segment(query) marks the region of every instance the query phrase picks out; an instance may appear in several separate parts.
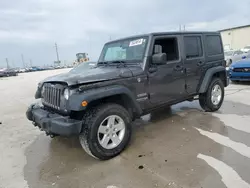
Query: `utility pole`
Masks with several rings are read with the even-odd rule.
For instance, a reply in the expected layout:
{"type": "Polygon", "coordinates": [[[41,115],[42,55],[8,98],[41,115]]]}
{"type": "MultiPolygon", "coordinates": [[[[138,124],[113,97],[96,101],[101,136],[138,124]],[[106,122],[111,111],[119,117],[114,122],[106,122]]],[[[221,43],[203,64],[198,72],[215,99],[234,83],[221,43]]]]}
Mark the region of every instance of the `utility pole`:
{"type": "Polygon", "coordinates": [[[183,29],[185,32],[185,25],[183,25],[183,29]]]}
{"type": "Polygon", "coordinates": [[[25,68],[25,63],[23,54],[21,54],[22,61],[23,65],[23,68],[25,68]]]}
{"type": "Polygon", "coordinates": [[[57,62],[59,65],[60,59],[59,61],[59,56],[57,43],[55,43],[56,54],[57,58],[57,62]]]}
{"type": "Polygon", "coordinates": [[[30,67],[32,67],[32,60],[30,58],[30,67]]]}
{"type": "Polygon", "coordinates": [[[179,31],[181,31],[181,25],[179,25],[179,31]]]}
{"type": "Polygon", "coordinates": [[[8,58],[6,58],[7,70],[9,67],[9,65],[8,58]]]}

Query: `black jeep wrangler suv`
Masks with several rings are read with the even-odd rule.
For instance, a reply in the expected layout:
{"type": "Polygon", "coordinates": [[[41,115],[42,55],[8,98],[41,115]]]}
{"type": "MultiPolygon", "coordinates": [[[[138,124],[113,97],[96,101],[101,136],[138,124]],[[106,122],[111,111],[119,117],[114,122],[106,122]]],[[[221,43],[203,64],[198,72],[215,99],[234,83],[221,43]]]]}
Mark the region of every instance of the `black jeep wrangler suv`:
{"type": "Polygon", "coordinates": [[[90,155],[96,158],[104,160],[112,158],[122,152],[129,142],[131,135],[131,121],[158,108],[172,105],[187,100],[191,100],[198,95],[201,107],[206,111],[211,112],[218,110],[222,105],[224,97],[224,87],[228,86],[228,79],[225,64],[221,37],[219,33],[215,32],[168,32],[166,33],[154,33],[130,37],[106,43],[103,48],[96,66],[85,70],[81,72],[77,71],[54,76],[46,79],[39,83],[35,98],[41,98],[41,102],[30,106],[26,113],[28,119],[35,125],[52,137],[57,135],[68,136],[77,135],[84,150],[90,155]]]}

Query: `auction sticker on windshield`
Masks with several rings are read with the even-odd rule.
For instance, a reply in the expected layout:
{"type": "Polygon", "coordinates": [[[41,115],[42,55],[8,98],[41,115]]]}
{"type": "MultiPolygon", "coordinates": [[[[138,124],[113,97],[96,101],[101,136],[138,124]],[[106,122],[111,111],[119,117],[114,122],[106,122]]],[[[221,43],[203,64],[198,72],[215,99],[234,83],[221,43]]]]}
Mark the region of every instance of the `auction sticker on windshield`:
{"type": "Polygon", "coordinates": [[[140,45],[145,41],[142,39],[136,39],[138,40],[134,40],[130,42],[129,46],[131,47],[132,46],[140,45]]]}

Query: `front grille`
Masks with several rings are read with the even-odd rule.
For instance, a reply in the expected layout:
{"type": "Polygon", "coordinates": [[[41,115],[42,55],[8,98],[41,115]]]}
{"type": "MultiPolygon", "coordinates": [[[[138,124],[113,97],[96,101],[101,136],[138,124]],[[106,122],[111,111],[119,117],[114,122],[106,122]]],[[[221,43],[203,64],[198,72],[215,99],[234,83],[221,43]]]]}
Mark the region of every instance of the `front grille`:
{"type": "Polygon", "coordinates": [[[51,107],[55,109],[60,109],[60,101],[62,100],[60,100],[63,90],[62,86],[57,84],[44,83],[46,84],[44,84],[44,88],[43,101],[44,105],[51,107]]]}
{"type": "Polygon", "coordinates": [[[250,72],[250,68],[235,68],[234,67],[233,72],[250,72]]]}

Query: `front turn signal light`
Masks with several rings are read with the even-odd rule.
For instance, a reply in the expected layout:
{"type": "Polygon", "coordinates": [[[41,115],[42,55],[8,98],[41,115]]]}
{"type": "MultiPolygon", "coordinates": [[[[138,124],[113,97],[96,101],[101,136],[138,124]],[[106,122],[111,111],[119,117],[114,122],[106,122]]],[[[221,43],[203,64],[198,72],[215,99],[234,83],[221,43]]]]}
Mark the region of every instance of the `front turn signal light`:
{"type": "Polygon", "coordinates": [[[84,100],[84,102],[83,100],[81,104],[84,108],[85,107],[88,105],[88,102],[84,100]]]}

